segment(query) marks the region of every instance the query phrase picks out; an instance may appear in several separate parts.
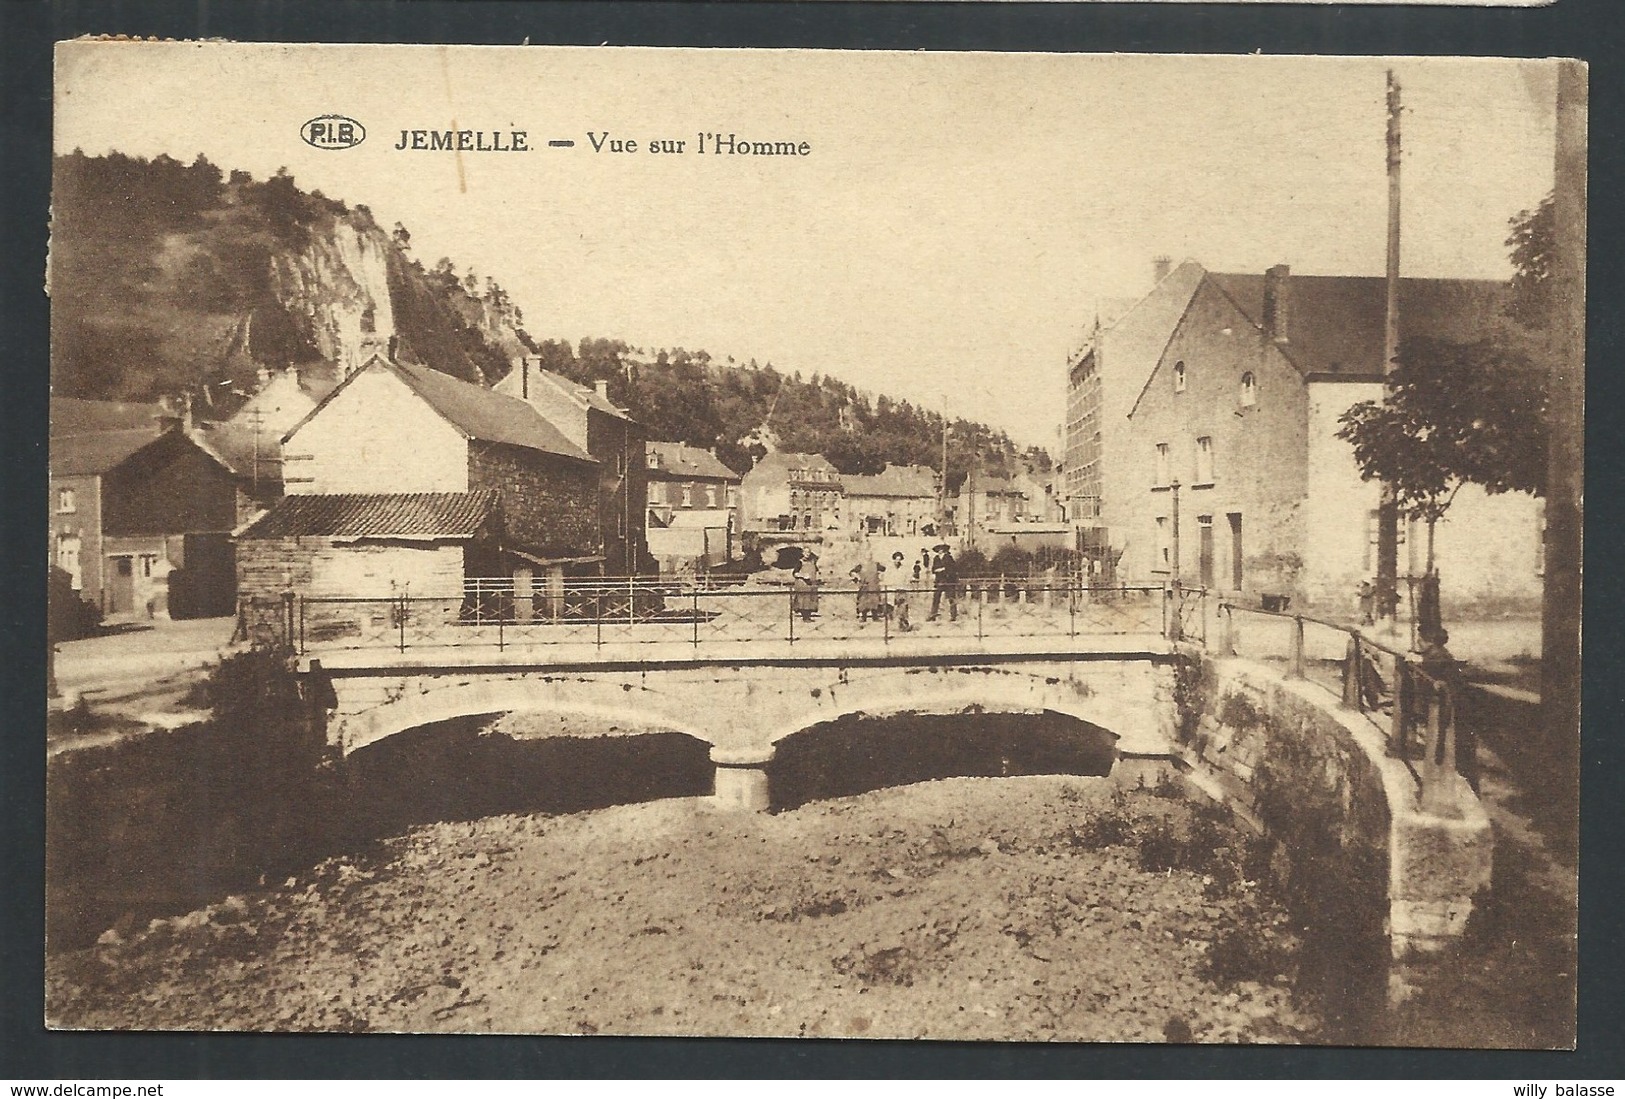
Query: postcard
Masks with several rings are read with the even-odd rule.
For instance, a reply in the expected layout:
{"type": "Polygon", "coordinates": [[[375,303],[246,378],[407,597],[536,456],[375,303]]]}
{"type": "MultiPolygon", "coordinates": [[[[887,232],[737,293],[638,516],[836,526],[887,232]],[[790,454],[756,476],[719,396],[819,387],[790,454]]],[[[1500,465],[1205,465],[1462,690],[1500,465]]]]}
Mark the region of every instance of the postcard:
{"type": "Polygon", "coordinates": [[[46,1021],[53,1029],[863,1037],[974,1040],[1571,1048],[1574,1042],[1586,84],[1583,64],[1535,60],[262,44],[77,40],[57,46],[52,224],[46,1021]]]}

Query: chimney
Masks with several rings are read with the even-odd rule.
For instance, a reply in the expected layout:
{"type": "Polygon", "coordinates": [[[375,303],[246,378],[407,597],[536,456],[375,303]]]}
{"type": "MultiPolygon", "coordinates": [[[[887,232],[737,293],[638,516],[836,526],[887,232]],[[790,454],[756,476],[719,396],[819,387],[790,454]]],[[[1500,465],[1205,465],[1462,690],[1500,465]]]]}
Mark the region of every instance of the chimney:
{"type": "Polygon", "coordinates": [[[1266,337],[1279,344],[1289,342],[1290,320],[1290,267],[1285,264],[1278,264],[1265,271],[1264,281],[1262,326],[1266,337]]]}
{"type": "Polygon", "coordinates": [[[595,382],[595,388],[598,396],[603,399],[608,400],[608,380],[600,379],[595,382]]]}
{"type": "Polygon", "coordinates": [[[1171,270],[1171,258],[1167,255],[1158,255],[1153,260],[1153,285],[1159,283],[1167,277],[1171,270]]]}

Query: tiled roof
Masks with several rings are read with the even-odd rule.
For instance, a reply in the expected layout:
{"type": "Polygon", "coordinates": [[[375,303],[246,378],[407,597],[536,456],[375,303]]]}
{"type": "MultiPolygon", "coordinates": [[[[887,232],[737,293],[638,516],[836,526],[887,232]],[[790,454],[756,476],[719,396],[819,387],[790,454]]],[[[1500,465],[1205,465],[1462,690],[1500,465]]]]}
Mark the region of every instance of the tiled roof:
{"type": "Polygon", "coordinates": [[[519,446],[585,461],[593,460],[527,402],[469,382],[465,382],[431,368],[414,364],[388,363],[388,367],[396,372],[421,397],[470,438],[491,442],[519,446]]]}
{"type": "Polygon", "coordinates": [[[677,442],[651,441],[646,443],[649,453],[657,456],[658,465],[649,467],[650,476],[661,472],[677,478],[692,477],[736,481],[741,478],[723,463],[711,451],[677,442]]]}
{"type": "Polygon", "coordinates": [[[51,474],[61,476],[95,475],[109,471],[158,438],[159,434],[155,425],[150,428],[139,428],[115,431],[98,431],[81,434],[53,435],[49,442],[49,470],[51,474]]]}
{"type": "Polygon", "coordinates": [[[932,470],[928,467],[916,465],[888,465],[881,474],[848,476],[841,478],[847,495],[858,496],[920,498],[934,498],[936,494],[935,478],[932,470]]]}
{"type": "MultiPolygon", "coordinates": [[[[1382,277],[1293,275],[1288,275],[1287,341],[1280,347],[1301,373],[1382,374],[1387,284],[1382,277]]],[[[1478,338],[1503,311],[1508,295],[1507,283],[1485,280],[1403,278],[1399,288],[1400,342],[1417,336],[1462,343],[1478,338]]],[[[1264,274],[1210,273],[1210,277],[1256,325],[1263,322],[1264,274]]]]}
{"type": "Polygon", "coordinates": [[[241,533],[242,538],[261,538],[314,536],[457,540],[474,538],[486,526],[498,504],[498,493],[492,489],[463,493],[355,494],[298,495],[285,497],[241,533]]]}

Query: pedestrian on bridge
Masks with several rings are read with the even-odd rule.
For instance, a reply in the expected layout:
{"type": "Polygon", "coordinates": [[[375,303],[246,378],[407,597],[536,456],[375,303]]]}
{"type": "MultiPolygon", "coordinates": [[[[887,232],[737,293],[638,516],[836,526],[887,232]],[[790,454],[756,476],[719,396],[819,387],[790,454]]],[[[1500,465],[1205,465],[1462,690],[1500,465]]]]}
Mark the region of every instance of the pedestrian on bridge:
{"type": "Polygon", "coordinates": [[[802,561],[793,574],[792,579],[791,610],[805,621],[810,621],[818,612],[818,597],[817,590],[819,581],[818,558],[816,554],[810,551],[803,555],[802,561]]]}
{"type": "Polygon", "coordinates": [[[949,605],[950,621],[957,621],[959,606],[959,584],[958,569],[950,548],[945,542],[936,546],[931,566],[933,583],[933,595],[928,621],[935,621],[939,616],[941,602],[945,596],[949,605]]]}
{"type": "MultiPolygon", "coordinates": [[[[910,619],[910,582],[909,573],[902,550],[892,553],[890,613],[894,616],[899,632],[909,632],[913,629],[910,619]]],[[[918,578],[918,564],[913,571],[918,578]]]]}
{"type": "Polygon", "coordinates": [[[886,570],[877,562],[870,557],[854,566],[849,575],[857,584],[856,611],[859,622],[879,619],[883,609],[883,599],[881,587],[881,574],[886,570]]]}

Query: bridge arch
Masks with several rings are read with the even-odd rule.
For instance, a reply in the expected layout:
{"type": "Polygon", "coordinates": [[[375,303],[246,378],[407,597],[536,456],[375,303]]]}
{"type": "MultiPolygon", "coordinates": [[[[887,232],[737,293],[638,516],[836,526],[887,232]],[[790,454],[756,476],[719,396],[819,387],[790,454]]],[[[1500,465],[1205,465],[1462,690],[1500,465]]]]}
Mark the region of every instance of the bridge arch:
{"type": "Polygon", "coordinates": [[[406,686],[399,695],[361,712],[337,718],[336,740],[347,754],[414,728],[472,715],[513,712],[559,713],[623,723],[680,733],[714,745],[716,737],[696,721],[694,712],[679,700],[649,687],[586,677],[550,677],[477,678],[451,683],[429,681],[416,691],[406,686]]]}

